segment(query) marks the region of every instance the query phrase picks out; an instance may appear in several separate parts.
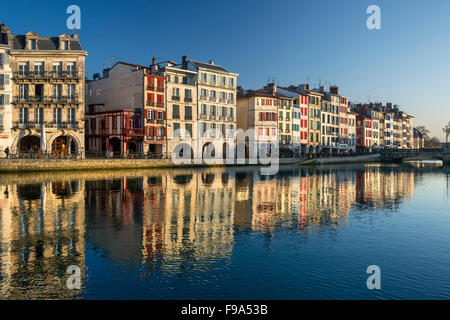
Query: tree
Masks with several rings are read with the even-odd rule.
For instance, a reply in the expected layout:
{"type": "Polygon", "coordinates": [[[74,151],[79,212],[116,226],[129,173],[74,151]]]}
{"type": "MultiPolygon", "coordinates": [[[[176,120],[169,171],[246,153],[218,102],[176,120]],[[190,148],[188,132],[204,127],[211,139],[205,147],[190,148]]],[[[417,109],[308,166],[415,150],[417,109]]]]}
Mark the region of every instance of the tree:
{"type": "Polygon", "coordinates": [[[445,133],[446,137],[446,143],[448,143],[448,138],[450,134],[450,120],[444,129],[443,127],[443,132],[445,133]]]}
{"type": "Polygon", "coordinates": [[[415,128],[422,134],[422,135],[425,140],[429,140],[429,136],[430,132],[425,126],[419,126],[415,128]]]}

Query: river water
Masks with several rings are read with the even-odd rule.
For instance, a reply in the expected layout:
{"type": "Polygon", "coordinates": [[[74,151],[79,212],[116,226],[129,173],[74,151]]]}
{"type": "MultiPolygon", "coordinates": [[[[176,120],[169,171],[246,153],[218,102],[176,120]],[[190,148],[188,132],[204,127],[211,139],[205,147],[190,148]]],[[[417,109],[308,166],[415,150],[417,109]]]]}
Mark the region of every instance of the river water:
{"type": "Polygon", "coordinates": [[[368,165],[305,167],[282,167],[275,177],[260,176],[258,168],[226,168],[68,173],[41,173],[21,175],[0,175],[0,299],[450,299],[450,216],[449,167],[410,163],[395,165],[368,165]],[[368,277],[367,268],[372,265],[380,266],[381,274],[381,290],[368,290],[366,283],[368,277]],[[69,289],[67,283],[73,280],[67,272],[69,266],[79,267],[81,289],[69,289]]]}

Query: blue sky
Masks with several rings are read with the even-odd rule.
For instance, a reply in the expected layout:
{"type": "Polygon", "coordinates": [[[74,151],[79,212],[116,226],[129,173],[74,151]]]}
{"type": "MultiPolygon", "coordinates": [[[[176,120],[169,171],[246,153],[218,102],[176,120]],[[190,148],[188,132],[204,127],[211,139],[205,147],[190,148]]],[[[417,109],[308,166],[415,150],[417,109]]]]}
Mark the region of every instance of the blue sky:
{"type": "Polygon", "coordinates": [[[401,106],[405,111],[415,116],[417,125],[425,125],[439,138],[443,139],[442,128],[450,119],[450,76],[450,1],[353,0],[343,1],[322,0],[308,1],[299,0],[285,1],[248,0],[206,1],[147,1],[141,0],[113,1],[35,1],[16,0],[3,3],[0,18],[14,33],[22,34],[32,30],[42,35],[57,35],[70,32],[66,29],[66,8],[72,4],[80,5],[82,17],[80,35],[84,49],[88,51],[87,72],[89,78],[103,69],[105,61],[125,61],[150,65],[152,57],[180,61],[183,54],[194,60],[212,61],[240,74],[239,84],[246,88],[259,88],[266,84],[269,78],[275,78],[278,85],[299,84],[308,81],[315,87],[320,82],[339,86],[342,94],[357,102],[378,101],[390,101],[401,106]],[[366,29],[367,7],[373,4],[380,5],[382,30],[370,30],[366,29]]]}

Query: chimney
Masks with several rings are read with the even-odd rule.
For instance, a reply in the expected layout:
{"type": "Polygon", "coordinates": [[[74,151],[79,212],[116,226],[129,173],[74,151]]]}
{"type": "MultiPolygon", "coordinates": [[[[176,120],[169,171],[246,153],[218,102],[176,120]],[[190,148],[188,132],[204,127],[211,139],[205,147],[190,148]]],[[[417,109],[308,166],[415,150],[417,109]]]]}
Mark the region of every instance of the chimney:
{"type": "Polygon", "coordinates": [[[267,85],[264,89],[265,89],[271,93],[271,94],[275,94],[277,91],[277,87],[275,83],[271,83],[267,85]]]}
{"type": "Polygon", "coordinates": [[[187,70],[187,66],[188,58],[187,56],[183,56],[182,59],[182,69],[183,69],[187,70]]]}
{"type": "Polygon", "coordinates": [[[156,64],[156,59],[154,56],[152,59],[152,66],[155,66],[156,64]]]}
{"type": "Polygon", "coordinates": [[[321,85],[319,88],[319,91],[322,93],[324,93],[326,89],[325,85],[321,85]]]}
{"type": "Polygon", "coordinates": [[[212,60],[210,60],[209,63],[211,65],[215,65],[215,62],[212,60]]]}
{"type": "Polygon", "coordinates": [[[339,88],[336,86],[331,86],[330,88],[330,92],[336,95],[339,95],[339,88]]]}
{"type": "Polygon", "coordinates": [[[305,84],[304,87],[305,89],[309,91],[310,89],[309,84],[305,84]]]}
{"type": "Polygon", "coordinates": [[[72,36],[73,39],[78,40],[79,37],[77,33],[76,35],[75,32],[72,36]]]}

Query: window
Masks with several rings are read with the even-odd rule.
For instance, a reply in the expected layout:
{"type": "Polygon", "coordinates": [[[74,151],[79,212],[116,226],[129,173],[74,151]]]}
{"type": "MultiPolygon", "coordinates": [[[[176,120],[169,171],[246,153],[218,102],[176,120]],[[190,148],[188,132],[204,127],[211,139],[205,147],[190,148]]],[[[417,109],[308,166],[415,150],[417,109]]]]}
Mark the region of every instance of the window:
{"type": "Polygon", "coordinates": [[[19,65],[19,74],[20,76],[24,76],[28,75],[29,71],[29,62],[20,62],[19,65]]]}
{"type": "Polygon", "coordinates": [[[62,85],[60,84],[54,84],[53,87],[53,97],[54,101],[58,101],[61,100],[62,94],[62,85]]]}
{"type": "Polygon", "coordinates": [[[76,62],[69,62],[67,65],[67,71],[68,75],[73,76],[71,77],[76,76],[76,62]]]}
{"type": "Polygon", "coordinates": [[[29,49],[31,50],[35,50],[36,48],[36,39],[31,39],[28,41],[29,49]]]}
{"type": "Polygon", "coordinates": [[[29,96],[29,85],[27,84],[20,84],[19,87],[19,98],[21,101],[25,101],[28,100],[29,96]]]}
{"type": "Polygon", "coordinates": [[[216,75],[213,75],[213,73],[210,77],[210,79],[212,84],[216,84],[216,75]]]}
{"type": "Polygon", "coordinates": [[[185,89],[185,99],[191,99],[192,101],[192,91],[189,89],[185,89]]]}
{"type": "Polygon", "coordinates": [[[184,137],[188,138],[192,138],[192,124],[185,124],[186,136],[184,137]],[[189,133],[189,136],[186,134],[189,133]]]}
{"type": "Polygon", "coordinates": [[[0,131],[3,131],[4,129],[3,118],[3,114],[0,114],[0,131]]]}
{"type": "Polygon", "coordinates": [[[38,108],[34,110],[35,120],[35,124],[40,124],[41,126],[44,122],[44,108],[38,108]]]}
{"type": "Polygon", "coordinates": [[[68,84],[67,87],[67,93],[69,101],[75,101],[76,99],[76,85],[74,84],[68,84]]]}
{"type": "Polygon", "coordinates": [[[62,108],[54,108],[53,111],[53,123],[59,125],[61,125],[62,121],[62,108]]]}
{"type": "Polygon", "coordinates": [[[62,41],[62,49],[65,50],[69,50],[69,42],[65,40],[66,41],[62,41]]]}
{"type": "Polygon", "coordinates": [[[173,138],[176,139],[180,138],[180,123],[173,123],[173,138]]]}
{"type": "Polygon", "coordinates": [[[44,62],[35,62],[34,65],[34,70],[35,76],[42,77],[44,76],[44,62]]]}
{"type": "Polygon", "coordinates": [[[234,87],[234,78],[229,78],[229,85],[230,87],[234,87]]]}
{"type": "Polygon", "coordinates": [[[224,86],[226,85],[226,78],[225,77],[221,77],[221,85],[224,86]]]}
{"type": "Polygon", "coordinates": [[[179,88],[173,88],[172,92],[173,96],[174,97],[178,97],[180,96],[179,92],[179,88]]]}
{"type": "Polygon", "coordinates": [[[185,106],[185,120],[192,120],[192,107],[190,106],[185,106]]]}
{"type": "Polygon", "coordinates": [[[180,106],[178,105],[173,105],[172,112],[173,112],[172,114],[172,118],[175,119],[180,119],[180,106]]]}
{"type": "Polygon", "coordinates": [[[28,119],[29,109],[27,108],[20,108],[19,111],[19,124],[26,124],[28,123],[28,119]]]}
{"type": "Polygon", "coordinates": [[[55,62],[53,65],[53,75],[56,76],[60,76],[58,77],[62,76],[62,62],[55,62]]]}
{"type": "Polygon", "coordinates": [[[206,73],[202,73],[202,79],[201,77],[202,81],[203,82],[207,82],[207,74],[206,73]]]}
{"type": "MultiPolygon", "coordinates": [[[[67,111],[67,122],[70,124],[75,124],[76,120],[76,109],[74,108],[69,108],[67,111]]],[[[116,118],[113,118],[113,122],[115,119],[116,118]]]]}

